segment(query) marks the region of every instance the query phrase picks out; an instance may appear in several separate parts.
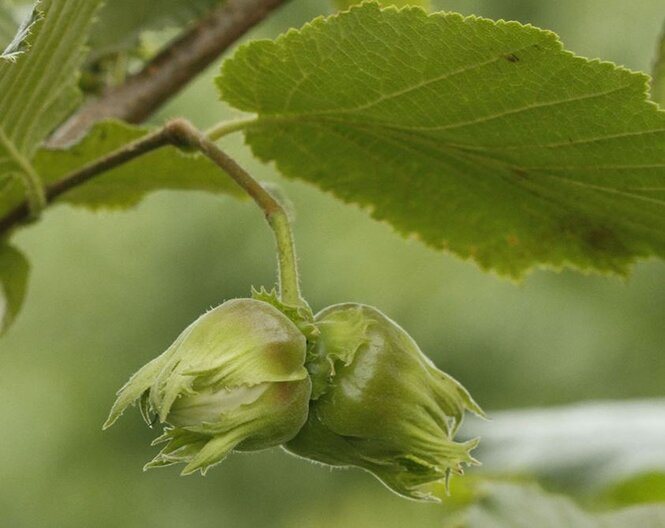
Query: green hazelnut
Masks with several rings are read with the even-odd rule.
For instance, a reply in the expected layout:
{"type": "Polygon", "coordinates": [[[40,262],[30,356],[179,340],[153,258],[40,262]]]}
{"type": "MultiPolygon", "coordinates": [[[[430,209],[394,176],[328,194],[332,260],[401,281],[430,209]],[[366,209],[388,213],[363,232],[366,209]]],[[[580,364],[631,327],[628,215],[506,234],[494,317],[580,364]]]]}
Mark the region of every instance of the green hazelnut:
{"type": "Polygon", "coordinates": [[[183,475],[200,470],[202,474],[211,466],[219,462],[232,450],[258,450],[282,444],[295,436],[306,420],[311,389],[311,381],[305,368],[306,340],[301,331],[280,311],[266,302],[252,299],[237,299],[228,301],[206,313],[189,326],[164,353],[141,368],[121,389],[104,428],[111,426],[128,406],[138,400],[146,422],[152,423],[151,413],[165,426],[164,432],[153,444],[166,443],[162,450],[145,468],[164,466],[181,462],[186,463],[183,475]]]}
{"type": "Polygon", "coordinates": [[[482,411],[461,384],[437,368],[420,350],[412,338],[399,326],[378,310],[369,306],[348,303],[329,307],[314,317],[320,333],[318,344],[333,366],[326,391],[311,402],[308,420],[299,433],[285,445],[288,451],[298,455],[334,466],[357,466],[371,472],[393,491],[406,497],[421,500],[437,500],[431,493],[432,485],[441,481],[446,484],[451,473],[462,473],[462,465],[476,463],[469,452],[477,445],[477,440],[458,443],[452,440],[467,410],[482,416],[482,411]]]}

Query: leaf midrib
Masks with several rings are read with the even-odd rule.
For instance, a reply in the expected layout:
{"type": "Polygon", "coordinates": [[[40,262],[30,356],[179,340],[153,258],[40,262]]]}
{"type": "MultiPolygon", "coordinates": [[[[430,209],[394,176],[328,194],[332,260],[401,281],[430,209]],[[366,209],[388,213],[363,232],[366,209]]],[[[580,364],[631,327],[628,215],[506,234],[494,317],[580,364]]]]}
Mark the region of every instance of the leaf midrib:
{"type": "MultiPolygon", "coordinates": [[[[254,121],[250,121],[244,126],[246,128],[264,123],[300,123],[327,122],[337,123],[355,127],[372,127],[413,132],[439,131],[450,130],[483,124],[493,120],[525,112],[611,95],[622,90],[632,88],[633,84],[626,84],[606,91],[587,94],[573,98],[561,99],[521,106],[505,111],[470,120],[437,126],[416,126],[396,125],[376,120],[368,120],[361,122],[341,117],[347,113],[347,109],[317,112],[258,114],[254,121]]],[[[553,149],[632,137],[637,137],[665,132],[665,127],[639,131],[588,137],[570,141],[564,141],[541,144],[485,145],[445,142],[451,146],[459,146],[463,148],[477,150],[518,150],[536,148],[544,148],[553,149]]],[[[665,111],[660,112],[665,118],[665,111]]]]}
{"type": "MultiPolygon", "coordinates": [[[[617,194],[638,201],[646,202],[665,207],[665,200],[636,194],[614,187],[609,187],[577,181],[554,174],[547,174],[551,170],[606,170],[610,169],[627,170],[650,168],[664,168],[665,165],[654,164],[641,166],[596,165],[560,167],[555,166],[535,167],[514,164],[502,159],[486,155],[477,145],[452,143],[415,133],[410,129],[379,122],[361,122],[340,118],[336,119],[331,115],[311,114],[258,116],[252,121],[247,121],[243,128],[245,131],[255,127],[273,127],[287,123],[324,126],[331,124],[348,126],[366,133],[373,134],[384,139],[396,138],[388,132],[409,133],[408,139],[429,147],[446,148],[449,154],[456,152],[467,160],[477,162],[480,158],[484,163],[511,170],[538,171],[552,179],[570,185],[574,185],[611,194],[617,194]]],[[[548,146],[534,144],[526,147],[535,147],[548,146]]],[[[497,146],[493,150],[501,150],[503,147],[497,146]]],[[[593,138],[597,141],[602,138],[593,138]]]]}
{"type": "MultiPolygon", "coordinates": [[[[229,132],[241,130],[246,131],[252,128],[269,127],[276,127],[286,124],[303,125],[312,124],[324,126],[329,124],[346,126],[367,131],[394,131],[409,134],[407,137],[416,141],[429,141],[453,149],[470,152],[496,151],[541,148],[553,149],[573,146],[577,145],[659,133],[665,133],[665,128],[655,128],[650,130],[590,137],[572,141],[541,144],[536,143],[520,145],[482,145],[447,141],[439,138],[433,138],[419,132],[418,128],[391,124],[379,121],[359,121],[335,117],[328,114],[308,113],[306,114],[282,114],[260,115],[251,120],[246,121],[229,132]]],[[[538,170],[561,169],[596,169],[600,170],[618,169],[665,168],[665,164],[631,165],[598,165],[552,166],[532,167],[505,163],[514,168],[538,170]]],[[[536,108],[532,105],[529,109],[536,108]]]]}

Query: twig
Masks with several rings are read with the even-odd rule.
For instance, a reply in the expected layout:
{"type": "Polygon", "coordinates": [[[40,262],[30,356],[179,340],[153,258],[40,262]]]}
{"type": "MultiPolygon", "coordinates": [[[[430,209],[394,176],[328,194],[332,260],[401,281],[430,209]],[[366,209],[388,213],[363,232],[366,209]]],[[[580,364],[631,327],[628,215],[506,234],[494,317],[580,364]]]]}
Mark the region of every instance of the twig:
{"type": "Polygon", "coordinates": [[[289,0],[228,0],[164,49],[138,73],[130,77],[121,85],[107,90],[101,97],[86,104],[55,132],[49,142],[52,147],[64,146],[76,140],[96,122],[109,118],[116,118],[133,123],[142,122],[204,69],[239,38],[276,8],[289,0]]]}

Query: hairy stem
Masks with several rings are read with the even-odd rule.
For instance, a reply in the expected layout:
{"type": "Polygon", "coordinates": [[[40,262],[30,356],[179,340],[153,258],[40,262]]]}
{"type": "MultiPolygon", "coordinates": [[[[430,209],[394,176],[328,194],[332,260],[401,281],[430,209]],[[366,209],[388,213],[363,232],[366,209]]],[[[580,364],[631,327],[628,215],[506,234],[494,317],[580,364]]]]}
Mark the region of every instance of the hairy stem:
{"type": "Polygon", "coordinates": [[[215,141],[229,134],[243,130],[249,125],[257,121],[257,116],[249,116],[251,117],[240,118],[221,122],[206,131],[206,135],[208,139],[215,141]]]}
{"type": "MultiPolygon", "coordinates": [[[[111,169],[128,162],[142,155],[165,146],[171,145],[180,148],[198,150],[210,159],[238,184],[254,201],[263,211],[267,221],[273,231],[277,247],[278,259],[280,294],[283,302],[294,305],[304,305],[300,292],[295,248],[289,218],[284,208],[265,188],[213,142],[187,121],[183,119],[175,119],[160,129],[124,146],[109,154],[69,174],[46,188],[45,193],[46,203],[51,203],[64,193],[111,169]]],[[[0,219],[0,237],[31,218],[31,209],[29,201],[24,201],[4,217],[0,219]]]]}
{"type": "Polygon", "coordinates": [[[49,142],[50,146],[63,146],[77,140],[95,123],[104,119],[117,118],[133,123],[143,122],[172,96],[185,86],[250,29],[289,0],[227,0],[166,47],[139,72],[127,78],[121,85],[108,89],[101,97],[86,104],[58,129],[49,142]]]}
{"type": "Polygon", "coordinates": [[[284,303],[292,305],[300,305],[304,304],[300,291],[296,252],[290,221],[287,214],[283,208],[279,211],[275,212],[272,216],[268,217],[268,221],[273,231],[278,249],[278,266],[280,293],[281,298],[284,303]]]}
{"type": "Polygon", "coordinates": [[[183,126],[192,128],[191,133],[187,136],[195,142],[195,146],[226,172],[237,184],[241,186],[263,211],[268,222],[273,232],[277,248],[279,285],[281,300],[287,304],[296,305],[304,305],[300,291],[297,261],[290,220],[286,211],[280,203],[273,196],[230,157],[225,153],[208,137],[193,129],[189,123],[182,121],[183,126]]]}

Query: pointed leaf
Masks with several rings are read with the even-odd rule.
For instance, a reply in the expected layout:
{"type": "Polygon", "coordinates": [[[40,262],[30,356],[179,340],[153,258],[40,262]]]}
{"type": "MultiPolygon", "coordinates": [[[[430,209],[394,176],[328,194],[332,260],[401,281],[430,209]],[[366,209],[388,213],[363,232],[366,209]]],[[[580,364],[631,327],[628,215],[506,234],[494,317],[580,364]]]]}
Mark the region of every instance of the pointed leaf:
{"type": "Polygon", "coordinates": [[[25,296],[29,266],[24,256],[10,245],[0,241],[0,336],[4,333],[17,315],[25,296]]]}
{"type": "Polygon", "coordinates": [[[223,99],[239,109],[259,114],[245,129],[247,142],[262,161],[274,160],[283,174],[315,183],[346,201],[366,205],[377,219],[388,221],[402,234],[415,235],[434,248],[448,249],[463,257],[474,259],[484,268],[515,276],[538,264],[625,273],[636,257],[665,256],[665,114],[646,98],[648,78],[605,62],[590,61],[567,52],[553,33],[517,23],[439,13],[427,15],[420,9],[380,9],[377,4],[367,3],[336,16],[316,20],[299,31],[291,31],[274,41],[256,41],[242,48],[225,64],[218,82],[223,99]]]}

